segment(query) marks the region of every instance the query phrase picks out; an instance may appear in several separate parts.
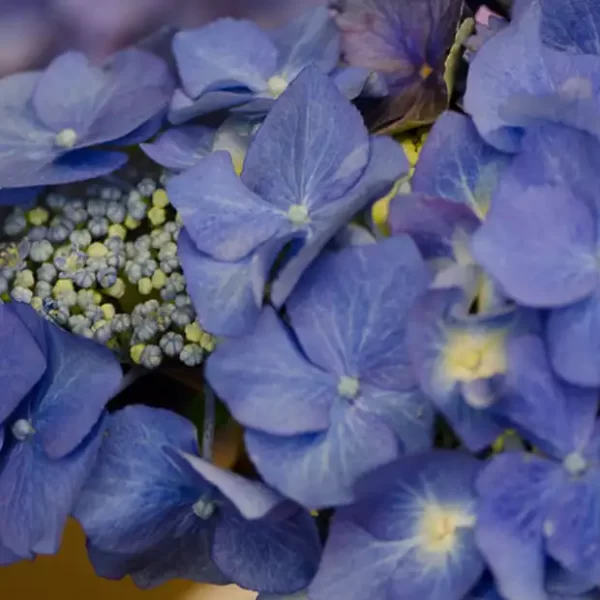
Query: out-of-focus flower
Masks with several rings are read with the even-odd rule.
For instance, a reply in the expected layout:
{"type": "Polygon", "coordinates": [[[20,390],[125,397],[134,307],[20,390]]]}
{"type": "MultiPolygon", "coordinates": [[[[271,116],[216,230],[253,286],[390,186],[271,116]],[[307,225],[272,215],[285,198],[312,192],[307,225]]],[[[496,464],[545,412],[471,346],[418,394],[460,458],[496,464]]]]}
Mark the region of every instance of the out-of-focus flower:
{"type": "Polygon", "coordinates": [[[121,142],[133,143],[144,139],[156,130],[153,119],[165,108],[172,90],[172,82],[165,63],[151,54],[132,49],[117,54],[108,64],[101,67],[92,66],[82,54],[71,52],[58,56],[45,71],[15,74],[0,80],[0,187],[22,187],[62,183],[87,179],[114,171],[126,162],[126,155],[104,150],[94,150],[89,147],[110,144],[117,145],[121,142]]]}
{"type": "Polygon", "coordinates": [[[490,10],[487,6],[482,5],[475,14],[475,29],[476,33],[468,38],[464,44],[465,50],[464,57],[467,62],[472,62],[476,54],[483,45],[494,35],[503,29],[508,25],[508,21],[499,15],[490,10]]]}
{"type": "Polygon", "coordinates": [[[340,50],[339,31],[326,7],[318,7],[302,15],[279,30],[265,32],[252,22],[222,19],[200,29],[179,32],[174,37],[173,48],[182,85],[174,94],[168,118],[174,123],[181,123],[199,115],[233,107],[236,111],[260,116],[266,114],[276,100],[305,67],[313,66],[330,75],[342,92],[352,99],[361,93],[370,71],[360,68],[337,68],[340,50]]]}
{"type": "Polygon", "coordinates": [[[135,405],[110,416],[107,437],[74,514],[87,533],[89,556],[98,574],[115,580],[130,574],[139,587],[153,587],[169,579],[180,577],[202,582],[227,583],[232,581],[243,587],[268,593],[292,593],[306,587],[314,575],[321,552],[316,526],[308,513],[256,481],[250,481],[212,465],[197,456],[197,432],[190,422],[172,412],[135,405]]]}
{"type": "Polygon", "coordinates": [[[287,330],[271,308],[265,308],[254,332],[246,337],[228,340],[219,345],[207,363],[207,379],[238,420],[247,427],[246,440],[249,454],[265,480],[290,497],[309,507],[323,507],[348,503],[354,499],[353,484],[360,476],[404,453],[419,451],[430,447],[433,418],[431,405],[416,386],[405,342],[406,315],[413,302],[426,288],[429,275],[411,239],[398,237],[380,243],[355,246],[320,258],[306,273],[285,305],[293,333],[287,330]]]}
{"type": "MultiPolygon", "coordinates": [[[[0,377],[3,391],[2,414],[4,446],[0,464],[0,493],[3,501],[0,516],[0,546],[19,558],[30,558],[37,554],[53,554],[58,550],[64,526],[94,461],[102,436],[104,405],[117,392],[121,379],[121,368],[110,352],[93,342],[73,336],[38,316],[30,307],[14,303],[0,305],[1,328],[0,377]]],[[[7,554],[0,551],[0,560],[7,554]]]]}
{"type": "Polygon", "coordinates": [[[446,60],[455,38],[461,16],[463,3],[459,0],[342,0],[337,20],[342,30],[343,57],[348,64],[376,71],[382,75],[390,95],[369,116],[369,126],[380,131],[397,131],[432,122],[448,106],[449,96],[445,75],[446,60]]]}
{"type": "Polygon", "coordinates": [[[505,174],[493,198],[490,214],[474,237],[473,250],[478,260],[500,284],[507,295],[524,305],[552,309],[548,321],[548,344],[553,366],[561,376],[575,384],[595,386],[600,384],[600,363],[597,359],[599,348],[600,283],[597,265],[598,243],[597,234],[598,212],[594,191],[600,167],[600,146],[597,140],[588,134],[556,124],[549,123],[528,128],[522,141],[522,151],[505,174]]]}
{"type": "Polygon", "coordinates": [[[233,117],[225,121],[217,130],[198,125],[192,125],[170,128],[151,143],[140,144],[142,150],[153,160],[165,168],[177,171],[184,171],[194,166],[203,158],[212,152],[223,150],[228,151],[231,155],[234,168],[238,174],[242,171],[243,163],[248,146],[258,125],[247,119],[233,117]]]}
{"type": "Polygon", "coordinates": [[[279,99],[260,128],[248,150],[241,178],[236,175],[229,156],[222,152],[213,153],[185,173],[171,179],[167,185],[169,197],[186,225],[179,239],[179,254],[192,298],[204,329],[218,335],[237,335],[251,331],[260,314],[265,287],[277,255],[291,241],[291,246],[270,287],[270,298],[275,306],[281,306],[305,269],[331,238],[361,209],[386,193],[408,168],[406,157],[399,146],[389,139],[370,137],[357,110],[340,93],[329,79],[316,68],[305,69],[279,99]]]}
{"type": "Polygon", "coordinates": [[[352,600],[392,597],[425,598],[432,600],[461,600],[479,579],[484,569],[484,561],[475,543],[474,529],[477,510],[474,483],[482,465],[471,456],[457,452],[434,451],[429,453],[403,458],[366,477],[360,484],[370,491],[371,496],[349,507],[340,508],[334,518],[319,571],[309,589],[310,597],[315,600],[326,600],[343,597],[352,600]]]}

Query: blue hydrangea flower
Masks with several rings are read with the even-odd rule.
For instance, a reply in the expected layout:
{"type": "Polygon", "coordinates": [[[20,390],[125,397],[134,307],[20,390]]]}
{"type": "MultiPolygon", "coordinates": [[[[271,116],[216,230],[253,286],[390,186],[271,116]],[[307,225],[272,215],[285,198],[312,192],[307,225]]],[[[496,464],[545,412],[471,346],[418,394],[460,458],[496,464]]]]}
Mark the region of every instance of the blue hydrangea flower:
{"type": "MultiPolygon", "coordinates": [[[[598,56],[580,55],[555,50],[542,42],[541,25],[541,2],[521,2],[510,25],[492,37],[478,52],[470,66],[464,103],[466,111],[471,114],[480,133],[488,142],[503,151],[515,152],[519,150],[524,126],[539,118],[547,118],[585,128],[597,129],[594,123],[598,120],[597,98],[600,93],[599,61],[598,56]]],[[[578,25],[566,22],[564,32],[570,36],[569,27],[578,25]]]]}
{"type": "Polygon", "coordinates": [[[305,269],[331,238],[360,210],[389,191],[397,179],[408,171],[408,162],[400,146],[390,139],[370,137],[358,112],[317,68],[305,70],[279,99],[254,138],[247,153],[241,178],[236,175],[229,155],[222,152],[212,153],[191,169],[167,182],[167,191],[185,226],[179,238],[179,255],[190,293],[204,330],[217,335],[238,335],[251,331],[259,317],[265,288],[277,255],[286,246],[285,259],[279,263],[270,290],[271,301],[277,306],[281,306],[305,269]]]}
{"type": "Polygon", "coordinates": [[[88,179],[111,172],[123,165],[127,157],[123,154],[89,147],[109,144],[132,143],[146,139],[158,129],[156,118],[164,110],[172,92],[172,82],[165,63],[157,57],[139,50],[131,49],[116,54],[105,66],[92,66],[83,54],[72,51],[59,56],[43,71],[14,74],[0,80],[0,187],[22,187],[63,183],[88,179]]]}
{"type": "Polygon", "coordinates": [[[224,122],[218,129],[214,129],[199,125],[189,125],[171,128],[164,132],[153,142],[140,145],[143,151],[153,160],[165,168],[177,171],[184,171],[194,166],[203,158],[213,151],[226,150],[231,154],[235,171],[239,174],[242,170],[244,158],[256,126],[253,122],[247,119],[232,117],[224,122]]]}
{"type": "Polygon", "coordinates": [[[371,497],[339,510],[334,519],[319,570],[308,591],[312,600],[383,598],[425,598],[429,600],[462,600],[483,574],[484,562],[475,542],[474,528],[476,516],[475,480],[481,465],[475,458],[459,452],[435,451],[397,460],[361,482],[371,493],[371,497]]]}
{"type": "Polygon", "coordinates": [[[316,526],[308,513],[263,485],[223,470],[198,457],[197,433],[191,422],[171,412],[139,405],[128,407],[109,417],[108,433],[94,469],[82,493],[74,514],[87,533],[89,557],[97,573],[112,580],[131,575],[138,587],[154,587],[174,577],[219,584],[234,582],[243,587],[267,593],[280,594],[292,593],[305,588],[316,572],[321,552],[316,526]]]}
{"type": "Polygon", "coordinates": [[[337,68],[340,54],[339,32],[326,7],[316,7],[281,28],[267,33],[252,22],[229,19],[218,20],[200,29],[183,31],[175,35],[173,48],[183,88],[176,90],[168,116],[173,123],[178,124],[200,115],[227,108],[257,116],[267,114],[274,102],[305,67],[312,65],[331,77],[340,90],[350,99],[359,95],[366,83],[370,71],[359,68],[337,68]]]}
{"type": "Polygon", "coordinates": [[[281,321],[270,307],[264,309],[254,332],[246,337],[233,338],[220,344],[208,359],[206,374],[211,385],[228,406],[237,420],[247,427],[246,442],[250,456],[265,480],[291,498],[309,507],[325,507],[351,502],[354,498],[353,485],[358,478],[373,469],[394,459],[400,454],[423,450],[431,445],[433,410],[416,385],[405,345],[406,316],[411,304],[427,287],[428,277],[425,266],[412,241],[406,237],[395,237],[379,243],[356,246],[322,256],[304,276],[286,304],[291,330],[281,321]]]}
{"type": "Polygon", "coordinates": [[[3,390],[1,416],[4,445],[0,459],[0,495],[3,501],[0,516],[0,546],[22,558],[30,558],[37,554],[51,554],[57,551],[66,520],[89,473],[102,437],[102,420],[105,403],[116,393],[121,381],[121,366],[108,350],[90,341],[65,332],[37,315],[30,307],[16,303],[0,305],[1,336],[0,353],[0,384],[3,390]]]}
{"type": "Polygon", "coordinates": [[[600,575],[600,548],[598,544],[598,491],[600,487],[600,470],[598,466],[600,439],[596,418],[598,403],[596,390],[569,386],[557,380],[547,363],[543,342],[528,340],[514,362],[514,369],[519,371],[520,389],[529,397],[528,416],[531,434],[526,437],[540,450],[537,454],[509,453],[494,457],[482,473],[477,485],[481,500],[476,529],[477,541],[495,577],[502,596],[511,600],[524,597],[546,599],[544,585],[547,574],[547,554],[562,566],[578,576],[580,582],[598,582],[600,575]]]}
{"type": "Polygon", "coordinates": [[[552,309],[548,322],[548,343],[553,366],[562,377],[576,384],[595,386],[600,384],[599,338],[600,326],[600,282],[597,265],[598,246],[597,229],[599,216],[595,195],[600,167],[600,145],[596,139],[585,133],[559,125],[548,123],[529,128],[523,139],[521,152],[505,175],[494,197],[489,216],[474,237],[473,250],[477,259],[500,284],[508,296],[525,305],[552,309]]]}
{"type": "Polygon", "coordinates": [[[449,101],[447,84],[444,78],[446,57],[454,41],[464,3],[458,0],[342,0],[337,22],[342,30],[342,47],[345,61],[354,66],[370,69],[380,73],[389,91],[389,97],[378,106],[371,117],[372,125],[375,129],[384,131],[401,130],[432,122],[447,106],[449,101]]]}
{"type": "Polygon", "coordinates": [[[272,595],[260,594],[256,600],[309,600],[308,593],[306,592],[301,592],[296,594],[283,596],[281,595],[272,595]]]}

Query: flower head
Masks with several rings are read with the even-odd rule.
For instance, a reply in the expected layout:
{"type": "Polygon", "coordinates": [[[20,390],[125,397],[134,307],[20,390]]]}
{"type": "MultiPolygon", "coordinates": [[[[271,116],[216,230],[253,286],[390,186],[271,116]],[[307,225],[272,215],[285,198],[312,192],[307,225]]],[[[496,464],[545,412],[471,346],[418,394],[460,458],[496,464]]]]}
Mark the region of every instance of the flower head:
{"type": "Polygon", "coordinates": [[[121,379],[121,368],[109,351],[90,341],[73,336],[38,316],[30,307],[16,303],[0,305],[1,336],[0,377],[3,388],[1,423],[4,448],[0,463],[0,490],[3,500],[0,515],[0,546],[21,558],[29,558],[37,554],[51,554],[57,551],[65,524],[95,458],[102,435],[102,420],[105,404],[117,392],[121,379]]]}
{"type": "Polygon", "coordinates": [[[197,433],[191,423],[172,412],[141,406],[127,407],[110,417],[107,437],[95,467],[81,495],[75,514],[87,534],[90,559],[99,575],[115,580],[130,574],[139,587],[153,587],[171,578],[180,577],[202,582],[222,584],[232,582],[247,588],[275,594],[293,593],[305,587],[313,576],[320,557],[320,544],[315,526],[309,514],[260,483],[248,480],[210,464],[197,456],[197,433]],[[122,485],[113,485],[116,477],[122,485]]]}
{"type": "Polygon", "coordinates": [[[103,145],[132,143],[145,139],[154,133],[159,125],[155,119],[165,107],[171,93],[171,79],[165,63],[157,57],[142,51],[131,49],[116,54],[105,66],[92,66],[84,55],[74,52],[68,52],[58,57],[42,72],[29,72],[12,75],[0,80],[0,146],[0,187],[22,187],[63,183],[88,179],[114,171],[126,162],[126,156],[120,153],[90,148],[103,145]]]}
{"type": "Polygon", "coordinates": [[[170,180],[167,185],[169,197],[182,218],[185,227],[179,239],[179,254],[188,283],[188,288],[204,328],[217,335],[235,335],[251,331],[260,313],[265,287],[277,255],[286,247],[285,256],[270,288],[271,301],[277,306],[282,305],[304,270],[330,239],[361,209],[391,188],[395,180],[407,170],[407,161],[400,147],[390,140],[370,138],[358,112],[318,69],[305,70],[279,99],[251,143],[247,153],[241,178],[236,175],[229,154],[216,152],[203,159],[192,169],[170,180]]]}
{"type": "Polygon", "coordinates": [[[339,60],[339,32],[326,7],[317,7],[306,12],[280,29],[267,33],[250,21],[227,19],[218,20],[200,29],[179,32],[174,39],[173,48],[183,88],[176,91],[172,101],[169,115],[172,122],[177,124],[202,114],[228,108],[251,115],[262,116],[268,112],[275,101],[306,66],[313,66],[331,77],[340,90],[350,98],[358,97],[366,82],[370,71],[363,69],[336,68],[339,60]]]}
{"type": "Polygon", "coordinates": [[[360,245],[321,257],[306,273],[286,304],[292,331],[288,330],[271,308],[265,308],[253,333],[245,337],[231,339],[219,345],[207,363],[207,379],[239,421],[248,427],[246,442],[251,457],[266,480],[288,496],[311,508],[343,504],[354,500],[353,484],[363,474],[403,453],[419,451],[431,446],[432,408],[416,386],[405,344],[406,314],[412,303],[426,287],[428,280],[425,266],[409,238],[393,238],[377,244],[360,245]]]}
{"type": "Polygon", "coordinates": [[[373,113],[372,126],[379,130],[400,130],[431,122],[449,105],[448,88],[445,79],[445,63],[457,31],[462,9],[462,2],[454,0],[342,0],[337,20],[342,32],[342,46],[344,59],[348,64],[373,70],[381,74],[390,94],[373,113]]]}
{"type": "Polygon", "coordinates": [[[474,458],[460,452],[434,451],[400,459],[367,476],[360,484],[371,491],[371,497],[339,510],[334,519],[319,571],[309,589],[310,597],[316,600],[341,597],[356,600],[397,595],[435,600],[461,600],[480,577],[484,569],[483,559],[475,543],[474,530],[476,515],[475,479],[481,466],[474,458]]]}

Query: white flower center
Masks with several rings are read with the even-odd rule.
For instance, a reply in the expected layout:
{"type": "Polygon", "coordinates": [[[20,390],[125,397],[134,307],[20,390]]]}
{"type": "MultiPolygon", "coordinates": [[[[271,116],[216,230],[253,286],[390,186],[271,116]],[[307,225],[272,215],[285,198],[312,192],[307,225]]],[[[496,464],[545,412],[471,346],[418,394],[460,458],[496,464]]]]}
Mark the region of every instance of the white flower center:
{"type": "Polygon", "coordinates": [[[306,224],[310,222],[310,218],[309,216],[307,206],[299,204],[294,205],[290,206],[287,215],[290,221],[296,226],[301,226],[306,224]]]}
{"type": "Polygon", "coordinates": [[[587,461],[577,452],[572,452],[564,459],[563,464],[564,468],[572,475],[579,475],[583,473],[587,468],[587,461]]]}
{"type": "Polygon", "coordinates": [[[77,133],[74,129],[70,128],[66,128],[61,131],[56,135],[55,140],[56,145],[66,149],[72,149],[78,141],[78,137],[77,133]]]}
{"type": "Polygon", "coordinates": [[[268,90],[273,97],[277,98],[286,90],[289,85],[285,78],[278,75],[275,75],[268,80],[267,83],[268,90]]]}
{"type": "Polygon", "coordinates": [[[192,509],[196,516],[203,520],[207,520],[211,518],[215,511],[215,507],[213,503],[202,498],[193,505],[192,509]]]}
{"type": "Polygon", "coordinates": [[[420,524],[420,531],[423,548],[426,552],[437,554],[437,553],[444,554],[450,552],[454,548],[457,541],[456,536],[457,530],[461,528],[470,528],[474,526],[475,518],[471,515],[459,509],[430,504],[425,509],[422,516],[420,524]]]}
{"type": "Polygon", "coordinates": [[[15,438],[20,441],[23,441],[32,436],[36,432],[32,425],[30,421],[25,419],[18,419],[12,426],[12,432],[15,438]]]}
{"type": "Polygon", "coordinates": [[[341,376],[338,382],[337,389],[338,393],[343,397],[349,399],[354,399],[358,394],[360,386],[358,379],[343,375],[345,376],[341,376]]]}

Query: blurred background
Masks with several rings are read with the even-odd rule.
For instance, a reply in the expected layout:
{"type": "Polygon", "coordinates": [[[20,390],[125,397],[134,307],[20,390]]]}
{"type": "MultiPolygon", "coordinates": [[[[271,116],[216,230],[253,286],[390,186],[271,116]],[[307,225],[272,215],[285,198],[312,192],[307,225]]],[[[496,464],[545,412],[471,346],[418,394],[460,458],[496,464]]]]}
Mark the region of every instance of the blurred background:
{"type": "Polygon", "coordinates": [[[154,31],[166,25],[189,28],[199,26],[215,18],[227,15],[253,19],[265,26],[273,26],[307,8],[327,0],[0,0],[0,76],[16,71],[42,66],[55,54],[68,48],[75,48],[84,51],[93,59],[100,60],[115,50],[135,42],[154,31]]]}

